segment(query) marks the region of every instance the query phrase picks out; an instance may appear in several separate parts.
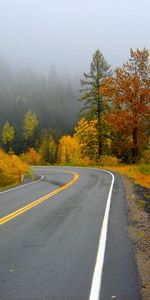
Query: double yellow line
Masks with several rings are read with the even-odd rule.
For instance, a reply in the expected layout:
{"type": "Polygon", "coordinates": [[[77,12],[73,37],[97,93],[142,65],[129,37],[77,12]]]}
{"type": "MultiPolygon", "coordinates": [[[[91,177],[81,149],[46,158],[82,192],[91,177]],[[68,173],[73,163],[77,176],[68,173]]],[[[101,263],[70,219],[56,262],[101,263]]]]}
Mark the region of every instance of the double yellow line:
{"type": "Polygon", "coordinates": [[[2,225],[7,222],[8,222],[12,219],[13,219],[27,211],[34,207],[38,205],[55,195],[64,190],[76,182],[79,178],[79,174],[75,173],[76,172],[66,171],[62,171],[62,170],[59,172],[69,173],[74,175],[74,178],[66,184],[61,187],[57,189],[52,192],[49,193],[42,197],[27,205],[11,213],[0,219],[0,225],[2,225]]]}

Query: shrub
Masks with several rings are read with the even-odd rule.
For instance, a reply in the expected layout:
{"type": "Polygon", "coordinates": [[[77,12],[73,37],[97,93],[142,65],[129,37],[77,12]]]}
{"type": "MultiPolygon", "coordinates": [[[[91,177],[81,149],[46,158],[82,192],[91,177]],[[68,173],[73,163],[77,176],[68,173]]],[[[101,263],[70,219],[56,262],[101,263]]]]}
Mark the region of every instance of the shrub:
{"type": "Polygon", "coordinates": [[[115,166],[119,164],[119,161],[117,157],[113,156],[110,156],[105,155],[101,156],[101,157],[99,161],[99,165],[104,166],[115,166]]]}
{"type": "Polygon", "coordinates": [[[21,179],[22,174],[29,173],[30,171],[26,163],[23,162],[20,158],[15,155],[9,155],[5,153],[1,148],[0,151],[0,187],[3,187],[17,183],[18,183],[22,180],[21,179]]]}
{"type": "Polygon", "coordinates": [[[150,175],[150,164],[146,164],[144,165],[140,165],[138,166],[138,170],[142,173],[148,175],[150,175]]]}
{"type": "Polygon", "coordinates": [[[150,164],[150,149],[146,149],[148,150],[143,151],[142,156],[140,160],[140,163],[146,164],[144,163],[149,164],[150,164]]]}
{"type": "Polygon", "coordinates": [[[32,165],[39,165],[41,162],[41,154],[39,152],[32,148],[29,148],[26,153],[21,154],[21,156],[20,156],[22,160],[26,162],[27,164],[32,165]]]}
{"type": "Polygon", "coordinates": [[[80,165],[86,166],[93,165],[94,165],[94,161],[90,160],[91,159],[87,156],[85,156],[85,157],[80,159],[80,165]]]}

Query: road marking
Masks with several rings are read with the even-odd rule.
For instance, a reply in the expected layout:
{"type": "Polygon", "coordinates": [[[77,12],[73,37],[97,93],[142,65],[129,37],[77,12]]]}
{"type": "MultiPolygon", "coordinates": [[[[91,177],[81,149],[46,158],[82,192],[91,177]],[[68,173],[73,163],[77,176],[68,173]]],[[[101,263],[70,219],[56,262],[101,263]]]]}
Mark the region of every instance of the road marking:
{"type": "Polygon", "coordinates": [[[111,200],[112,193],[113,189],[114,181],[114,176],[111,172],[103,170],[97,169],[94,170],[99,170],[103,172],[105,172],[111,175],[112,176],[112,180],[108,196],[107,201],[105,212],[103,220],[102,227],[100,235],[98,250],[97,254],[95,267],[93,276],[91,289],[90,293],[89,300],[100,300],[100,295],[102,279],[102,276],[104,261],[105,252],[107,235],[108,225],[109,215],[111,200]]]}
{"type": "Polygon", "coordinates": [[[13,219],[27,211],[34,207],[38,205],[55,195],[64,190],[76,182],[79,178],[79,174],[75,172],[68,171],[64,171],[60,170],[60,172],[62,172],[69,173],[74,175],[74,178],[70,181],[61,187],[53,191],[29,204],[23,207],[0,219],[0,225],[2,225],[7,222],[8,222],[13,219]]]}
{"type": "Polygon", "coordinates": [[[0,195],[6,193],[19,189],[32,184],[39,182],[39,181],[43,180],[44,176],[40,175],[41,177],[41,178],[29,183],[24,184],[14,188],[11,188],[7,190],[0,192],[0,195]]]}
{"type": "Polygon", "coordinates": [[[111,202],[112,193],[113,189],[114,181],[115,179],[113,174],[109,171],[101,169],[93,168],[79,167],[75,167],[73,168],[81,169],[98,170],[96,171],[104,172],[110,175],[111,175],[112,179],[111,184],[108,195],[107,200],[104,216],[100,234],[98,249],[94,271],[93,276],[89,300],[100,300],[101,297],[100,296],[101,289],[102,277],[104,261],[106,245],[107,235],[108,228],[109,214],[111,202]]]}

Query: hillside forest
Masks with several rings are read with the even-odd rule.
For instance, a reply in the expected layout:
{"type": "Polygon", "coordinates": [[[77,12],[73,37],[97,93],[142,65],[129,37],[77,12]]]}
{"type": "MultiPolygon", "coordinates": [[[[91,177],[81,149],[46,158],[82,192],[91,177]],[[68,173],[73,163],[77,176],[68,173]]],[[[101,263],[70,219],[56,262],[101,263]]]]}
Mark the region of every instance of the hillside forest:
{"type": "Polygon", "coordinates": [[[80,89],[77,81],[73,83],[69,78],[59,76],[56,69],[52,67],[50,72],[47,77],[40,75],[30,67],[18,72],[12,72],[5,61],[0,60],[0,147],[4,152],[10,155],[19,155],[21,159],[29,164],[63,164],[82,165],[98,163],[104,164],[109,162],[116,163],[136,163],[141,162],[146,163],[150,163],[150,75],[149,52],[147,48],[139,50],[130,49],[129,58],[123,65],[113,70],[105,59],[100,50],[96,50],[92,58],[88,73],[81,74],[80,89]]]}

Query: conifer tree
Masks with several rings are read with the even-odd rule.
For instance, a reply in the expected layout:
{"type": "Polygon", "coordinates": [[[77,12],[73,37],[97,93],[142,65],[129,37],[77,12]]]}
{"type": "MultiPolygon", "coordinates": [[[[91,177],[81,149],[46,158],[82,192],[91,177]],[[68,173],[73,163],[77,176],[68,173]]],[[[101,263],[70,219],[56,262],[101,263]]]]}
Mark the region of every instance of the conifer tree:
{"type": "Polygon", "coordinates": [[[84,105],[80,111],[80,116],[84,117],[89,120],[96,119],[97,119],[97,130],[98,150],[98,156],[100,157],[102,153],[103,140],[102,129],[102,124],[101,120],[104,114],[107,109],[107,105],[102,95],[100,95],[99,91],[103,80],[108,76],[110,76],[111,72],[110,71],[110,67],[103,56],[100,50],[96,50],[96,51],[93,55],[93,59],[90,66],[90,71],[89,73],[85,73],[83,74],[83,78],[81,81],[82,91],[81,89],[82,95],[79,101],[84,101],[84,105]]]}

